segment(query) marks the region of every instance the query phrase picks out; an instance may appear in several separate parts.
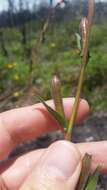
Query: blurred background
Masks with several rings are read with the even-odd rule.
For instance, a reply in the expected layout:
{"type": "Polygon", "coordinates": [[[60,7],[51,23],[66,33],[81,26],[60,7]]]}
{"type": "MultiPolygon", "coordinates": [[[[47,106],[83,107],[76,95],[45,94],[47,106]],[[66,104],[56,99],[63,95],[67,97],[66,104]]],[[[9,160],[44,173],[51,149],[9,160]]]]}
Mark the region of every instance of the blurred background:
{"type": "MultiPolygon", "coordinates": [[[[2,111],[13,107],[30,104],[36,102],[35,94],[35,90],[39,90],[45,100],[51,98],[50,89],[50,81],[54,73],[60,74],[62,85],[62,93],[64,97],[76,95],[75,94],[81,61],[81,59],[77,48],[76,35],[74,34],[79,33],[79,25],[81,16],[87,15],[87,1],[79,0],[13,0],[0,0],[0,74],[0,110],[2,111]]],[[[87,67],[86,76],[83,89],[82,96],[86,98],[94,111],[107,111],[107,1],[96,0],[95,5],[95,13],[90,41],[90,61],[87,67]]]]}

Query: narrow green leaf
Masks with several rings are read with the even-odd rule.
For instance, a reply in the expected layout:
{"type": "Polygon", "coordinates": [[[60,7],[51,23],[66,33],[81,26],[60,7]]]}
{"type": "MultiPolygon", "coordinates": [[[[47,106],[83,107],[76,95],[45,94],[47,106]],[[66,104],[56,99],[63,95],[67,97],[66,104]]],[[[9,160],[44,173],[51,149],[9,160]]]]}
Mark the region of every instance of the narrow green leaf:
{"type": "Polygon", "coordinates": [[[75,33],[76,38],[77,42],[77,47],[81,52],[81,36],[77,33],[75,33]]]}
{"type": "Polygon", "coordinates": [[[48,111],[56,120],[64,129],[65,132],[67,129],[67,120],[66,122],[65,118],[62,117],[59,113],[54,110],[49,106],[47,105],[45,101],[40,97],[42,96],[37,95],[37,97],[39,100],[45,107],[48,111]]]}
{"type": "Polygon", "coordinates": [[[87,186],[85,189],[86,190],[95,190],[97,186],[100,173],[100,171],[99,166],[95,171],[89,178],[87,186]]]}
{"type": "Polygon", "coordinates": [[[83,158],[82,162],[82,166],[79,180],[76,190],[84,190],[84,189],[86,186],[87,182],[90,172],[91,164],[92,156],[86,153],[84,157],[83,158]]]}

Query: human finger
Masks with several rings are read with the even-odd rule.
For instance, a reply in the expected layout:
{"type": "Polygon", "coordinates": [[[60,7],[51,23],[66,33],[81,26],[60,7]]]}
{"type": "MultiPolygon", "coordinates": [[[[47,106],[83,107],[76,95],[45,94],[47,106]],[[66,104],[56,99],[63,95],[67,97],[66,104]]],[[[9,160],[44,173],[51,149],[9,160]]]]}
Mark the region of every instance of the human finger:
{"type": "Polygon", "coordinates": [[[103,173],[107,173],[107,141],[98,141],[100,142],[96,142],[82,143],[76,144],[77,147],[81,153],[81,154],[83,157],[86,152],[91,155],[92,155],[92,168],[94,171],[99,164],[101,167],[102,174],[103,173]]]}
{"type": "Polygon", "coordinates": [[[58,141],[54,143],[48,148],[47,149],[37,163],[32,172],[25,181],[19,190],[33,190],[31,189],[46,190],[50,189],[53,190],[59,190],[59,189],[63,190],[67,189],[68,190],[74,190],[78,181],[81,169],[81,157],[79,152],[75,145],[69,142],[65,141],[58,141]]]}
{"type": "MultiPolygon", "coordinates": [[[[35,105],[27,107],[16,109],[10,111],[6,111],[6,112],[0,114],[0,132],[1,136],[0,141],[0,159],[2,159],[10,153],[10,152],[14,147],[20,143],[27,141],[40,136],[45,133],[49,131],[60,129],[58,124],[55,120],[48,112],[41,103],[35,105]]],[[[88,104],[85,100],[81,100],[79,105],[77,117],[77,122],[78,122],[84,118],[87,114],[89,112],[89,108],[88,104]]],[[[68,119],[71,113],[72,109],[72,107],[74,102],[74,98],[66,98],[68,99],[64,99],[64,107],[66,116],[68,119]]],[[[47,103],[51,106],[53,107],[53,105],[52,101],[48,101],[47,103]]]]}
{"type": "MultiPolygon", "coordinates": [[[[36,164],[40,159],[40,158],[44,153],[47,149],[42,149],[40,150],[36,150],[28,153],[12,160],[7,162],[8,163],[2,163],[2,165],[0,165],[0,173],[3,180],[8,188],[9,189],[14,190],[19,189],[20,186],[27,177],[32,171],[36,164]]],[[[81,153],[81,157],[83,157],[85,153],[91,154],[92,156],[92,170],[94,170],[99,164],[102,166],[101,171],[103,173],[107,172],[107,160],[106,156],[107,152],[107,141],[101,141],[101,142],[83,143],[81,143],[75,144],[81,153]]]]}
{"type": "Polygon", "coordinates": [[[0,165],[0,179],[1,177],[0,183],[0,187],[4,185],[1,184],[4,184],[7,189],[10,190],[18,190],[21,185],[31,172],[33,169],[35,165],[38,161],[46,149],[42,149],[40,150],[32,151],[30,152],[15,158],[11,159],[7,161],[2,162],[0,165]]]}

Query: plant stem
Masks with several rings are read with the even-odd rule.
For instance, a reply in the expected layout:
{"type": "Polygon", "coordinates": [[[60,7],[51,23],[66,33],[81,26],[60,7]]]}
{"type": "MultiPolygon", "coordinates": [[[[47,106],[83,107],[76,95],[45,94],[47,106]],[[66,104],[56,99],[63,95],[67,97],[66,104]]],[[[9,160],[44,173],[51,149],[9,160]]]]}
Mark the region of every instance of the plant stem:
{"type": "Polygon", "coordinates": [[[89,25],[87,18],[83,18],[81,22],[81,26],[83,41],[82,47],[83,46],[82,52],[83,50],[82,55],[82,64],[80,72],[79,80],[77,89],[75,101],[73,107],[72,112],[69,123],[67,133],[65,137],[65,139],[70,141],[71,139],[71,135],[74,124],[76,119],[78,107],[80,99],[81,92],[83,83],[83,81],[85,73],[85,69],[89,59],[89,27],[88,23],[89,25]]]}
{"type": "Polygon", "coordinates": [[[67,134],[66,133],[65,139],[70,141],[71,139],[71,134],[75,120],[76,118],[78,106],[79,104],[81,91],[84,77],[85,69],[85,67],[82,67],[80,72],[79,83],[78,84],[76,96],[72,111],[72,114],[69,122],[67,134]]]}

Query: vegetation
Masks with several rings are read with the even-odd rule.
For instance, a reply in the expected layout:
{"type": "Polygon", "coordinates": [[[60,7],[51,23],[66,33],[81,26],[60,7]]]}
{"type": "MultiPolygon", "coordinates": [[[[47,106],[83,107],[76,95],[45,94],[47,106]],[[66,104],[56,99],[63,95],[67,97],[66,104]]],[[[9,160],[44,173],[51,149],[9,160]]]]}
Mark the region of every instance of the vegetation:
{"type": "MultiPolygon", "coordinates": [[[[15,10],[15,5],[11,4],[12,2],[9,5],[8,11],[3,11],[0,16],[0,68],[1,72],[0,79],[0,100],[2,101],[5,97],[10,96],[16,100],[14,101],[21,99],[26,92],[23,90],[29,89],[28,87],[34,86],[43,94],[43,98],[50,98],[50,93],[49,89],[50,81],[53,75],[53,74],[60,73],[60,76],[63,88],[62,90],[63,96],[74,95],[75,89],[77,85],[79,69],[78,65],[80,64],[80,57],[77,45],[75,33],[79,31],[78,24],[79,26],[81,12],[86,13],[85,9],[86,5],[84,1],[81,5],[76,1],[72,1],[70,4],[67,0],[64,7],[60,5],[52,9],[52,11],[45,36],[42,43],[40,43],[40,38],[43,26],[49,16],[50,9],[48,4],[41,4],[39,8],[33,6],[33,10],[30,10],[29,5],[23,6],[23,2],[21,5],[21,0],[19,0],[19,9],[15,10]],[[72,84],[72,90],[71,87],[71,82],[72,84]]],[[[82,94],[83,97],[87,98],[93,109],[98,110],[107,110],[107,83],[106,85],[107,77],[107,9],[107,3],[98,2],[96,5],[96,11],[94,23],[92,29],[91,36],[90,41],[91,39],[90,48],[91,46],[90,62],[87,67],[87,71],[82,94]]]]}

